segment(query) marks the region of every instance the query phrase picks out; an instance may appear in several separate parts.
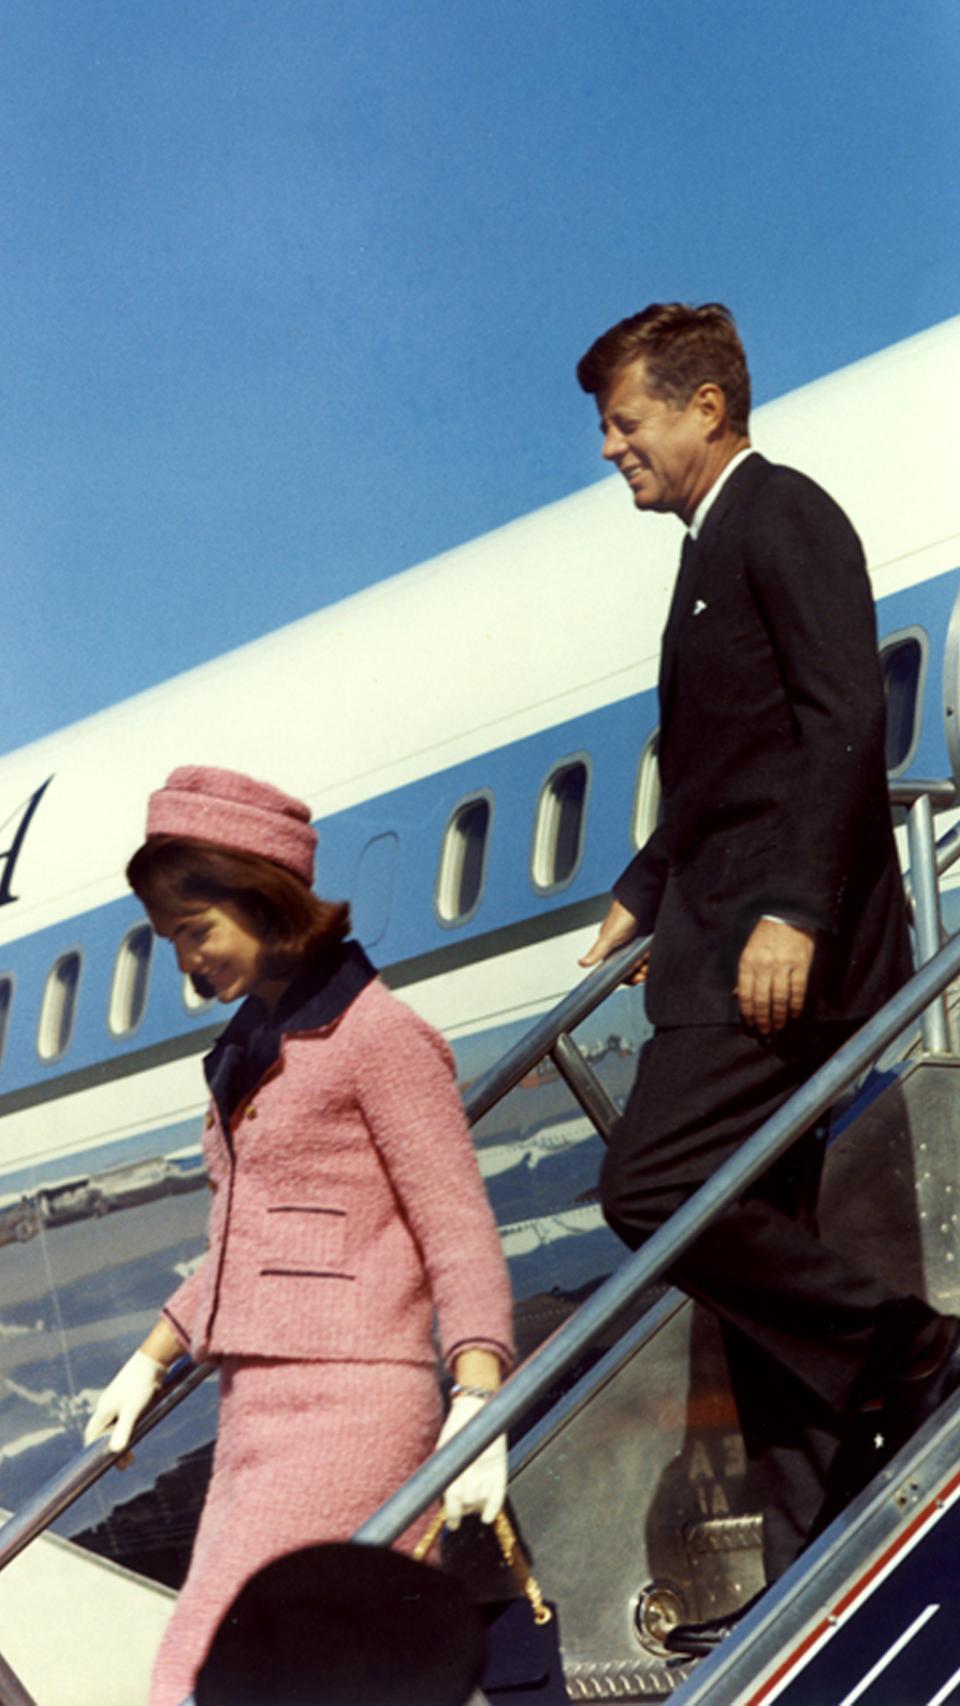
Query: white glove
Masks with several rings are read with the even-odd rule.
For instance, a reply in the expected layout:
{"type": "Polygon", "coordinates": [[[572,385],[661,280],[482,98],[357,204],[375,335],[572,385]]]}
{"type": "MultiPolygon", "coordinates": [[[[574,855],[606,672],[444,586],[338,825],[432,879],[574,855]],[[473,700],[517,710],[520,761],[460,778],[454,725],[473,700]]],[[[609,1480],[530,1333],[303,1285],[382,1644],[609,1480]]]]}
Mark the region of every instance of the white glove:
{"type": "Polygon", "coordinates": [[[135,1425],[161,1384],[166,1371],[164,1365],[137,1349],[101,1393],[85,1430],[84,1442],[87,1446],[113,1427],[109,1448],[117,1454],[126,1450],[135,1425]]]}
{"type": "MultiPolygon", "coordinates": [[[[484,1448],[478,1457],[447,1487],[444,1497],[444,1521],[450,1530],[458,1529],[462,1515],[479,1512],[484,1523],[492,1523],[501,1510],[506,1498],[508,1476],[506,1435],[501,1435],[484,1448]]],[[[459,1393],[452,1399],[449,1412],[437,1442],[436,1450],[444,1445],[483,1409],[486,1399],[459,1393]]]]}

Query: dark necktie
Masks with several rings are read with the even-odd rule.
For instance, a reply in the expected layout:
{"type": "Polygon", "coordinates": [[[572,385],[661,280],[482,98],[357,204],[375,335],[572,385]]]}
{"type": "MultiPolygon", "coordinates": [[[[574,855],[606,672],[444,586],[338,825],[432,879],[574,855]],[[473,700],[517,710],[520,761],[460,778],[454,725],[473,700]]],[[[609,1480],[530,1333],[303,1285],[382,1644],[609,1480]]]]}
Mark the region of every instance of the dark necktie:
{"type": "Polygon", "coordinates": [[[696,542],[689,532],[684,537],[679,568],[662,643],[662,654],[664,659],[671,650],[676,630],[689,609],[693,584],[696,572],[697,552],[696,542]]]}
{"type": "Polygon", "coordinates": [[[688,531],[684,537],[674,599],[676,615],[680,616],[687,611],[697,557],[697,542],[688,531]]]}

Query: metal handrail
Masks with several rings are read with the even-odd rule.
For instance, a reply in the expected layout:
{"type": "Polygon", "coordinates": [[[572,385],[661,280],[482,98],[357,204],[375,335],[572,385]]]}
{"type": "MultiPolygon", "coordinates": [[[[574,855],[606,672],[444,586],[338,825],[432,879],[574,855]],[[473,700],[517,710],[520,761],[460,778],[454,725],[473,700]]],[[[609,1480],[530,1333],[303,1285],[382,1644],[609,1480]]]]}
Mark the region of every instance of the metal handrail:
{"type": "MultiPolygon", "coordinates": [[[[918,964],[922,965],[931,959],[943,942],[943,929],[939,885],[940,857],[934,833],[934,809],[952,806],[957,800],[957,787],[952,779],[903,778],[888,783],[890,804],[907,808],[907,834],[909,853],[909,872],[904,882],[908,913],[914,925],[918,964]]],[[[941,995],[922,1013],[921,1024],[924,1047],[932,1054],[946,1054],[951,1049],[946,999],[941,995]]],[[[960,857],[959,847],[954,857],[960,857]]]]}
{"type": "Polygon", "coordinates": [[[431,1458],[355,1532],[354,1541],[389,1545],[495,1437],[502,1433],[576,1361],[600,1333],[670,1267],[721,1211],[742,1195],[946,987],[960,972],[960,931],[927,964],[822,1067],[634,1254],[585,1302],[566,1325],[534,1353],[472,1421],[431,1458]]]}
{"type": "Polygon", "coordinates": [[[932,805],[940,810],[957,803],[957,784],[952,779],[914,778],[896,778],[888,780],[888,789],[891,805],[909,807],[925,796],[930,799],[932,805]]]}
{"type": "Polygon", "coordinates": [[[955,825],[936,842],[936,861],[938,876],[945,874],[960,858],[960,825],[955,825]]]}
{"type": "Polygon", "coordinates": [[[463,1098],[469,1124],[474,1125],[526,1075],[554,1047],[561,1036],[575,1029],[623,982],[649,947],[652,935],[632,940],[591,971],[579,984],[539,1021],[497,1062],[468,1087],[463,1098]]]}
{"type": "MultiPolygon", "coordinates": [[[[470,1086],[463,1099],[470,1125],[475,1124],[541,1060],[564,1034],[573,1029],[594,1011],[630,972],[645,951],[651,938],[634,939],[592,971],[496,1063],[470,1086]]],[[[0,1570],[4,1567],[83,1493],[117,1463],[117,1455],[110,1450],[107,1436],[100,1437],[52,1476],[24,1506],[0,1527],[0,1570]]],[[[215,1368],[213,1361],[194,1365],[185,1359],[172,1370],[157,1400],[138,1422],[131,1438],[131,1448],[171,1413],[215,1368]]]]}
{"type": "MultiPolygon", "coordinates": [[[[945,809],[958,803],[958,788],[950,779],[919,779],[915,780],[898,779],[888,782],[890,804],[910,809],[926,793],[933,809],[945,809]]],[[[934,859],[937,877],[942,876],[960,860],[960,824],[954,826],[935,842],[934,859]]],[[[913,901],[913,889],[908,872],[904,883],[908,904],[912,909],[913,901]]]]}
{"type": "MultiPolygon", "coordinates": [[[[888,780],[888,790],[891,806],[898,806],[910,812],[924,796],[928,798],[931,810],[945,809],[958,803],[958,786],[950,779],[898,779],[888,780]]],[[[960,859],[960,825],[956,825],[935,842],[933,849],[933,860],[936,876],[941,876],[960,859]]],[[[913,881],[914,873],[909,868],[904,877],[904,886],[908,909],[912,913],[914,905],[913,881]]]]}
{"type": "MultiPolygon", "coordinates": [[[[0,1529],[0,1569],[6,1566],[37,1536],[110,1469],[118,1464],[118,1456],[109,1449],[108,1436],[102,1436],[51,1477],[21,1509],[10,1516],[0,1529]]],[[[185,1359],[177,1365],[157,1400],[139,1421],[131,1438],[131,1447],[155,1428],[213,1371],[213,1363],[192,1364],[185,1359]]]]}

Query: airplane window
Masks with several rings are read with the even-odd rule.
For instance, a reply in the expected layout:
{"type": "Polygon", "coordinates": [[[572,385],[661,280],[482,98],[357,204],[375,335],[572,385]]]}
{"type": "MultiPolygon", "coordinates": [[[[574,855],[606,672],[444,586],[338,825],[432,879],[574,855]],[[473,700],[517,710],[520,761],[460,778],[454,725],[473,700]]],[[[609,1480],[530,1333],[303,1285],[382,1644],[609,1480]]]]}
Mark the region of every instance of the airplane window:
{"type": "Polygon", "coordinates": [[[350,911],[353,933],[362,946],[369,949],[381,941],[389,925],[392,913],[400,852],[400,838],[393,832],[384,832],[371,837],[362,849],[355,872],[350,897],[350,911]]]}
{"type": "Polygon", "coordinates": [[[59,958],[48,975],[41,1010],[37,1046],[40,1057],[45,1060],[54,1060],[63,1055],[69,1044],[74,1024],[82,958],[78,951],[72,951],[59,958]]]}
{"type": "Polygon", "coordinates": [[[888,773],[898,773],[905,769],[913,757],[919,740],[923,698],[922,687],[927,655],[927,636],[923,630],[916,629],[887,638],[880,650],[886,705],[886,766],[888,773]]]}
{"type": "Polygon", "coordinates": [[[108,1022],[111,1033],[116,1036],[129,1035],[139,1025],[146,1007],[153,942],[153,932],[149,924],[140,924],[129,932],[121,944],[116,959],[109,1007],[108,1022]]]}
{"type": "Polygon", "coordinates": [[[554,770],[541,791],[533,840],[532,873],[534,884],[541,889],[552,889],[563,885],[572,879],[581,858],[589,775],[586,762],[578,759],[565,762],[554,770]]]}
{"type": "Polygon", "coordinates": [[[662,800],[658,758],[659,729],[655,729],[646,741],[639,760],[635,793],[632,832],[634,846],[638,849],[644,845],[662,819],[662,800]]]}
{"type": "Polygon", "coordinates": [[[436,904],[440,918],[447,923],[461,923],[473,914],[479,902],[485,873],[489,831],[492,817],[491,800],[485,796],[477,796],[459,805],[447,826],[443,839],[436,892],[436,904]]]}
{"type": "Polygon", "coordinates": [[[5,1044],[8,1023],[13,994],[13,981],[10,976],[0,977],[0,1060],[2,1060],[5,1044]]]}

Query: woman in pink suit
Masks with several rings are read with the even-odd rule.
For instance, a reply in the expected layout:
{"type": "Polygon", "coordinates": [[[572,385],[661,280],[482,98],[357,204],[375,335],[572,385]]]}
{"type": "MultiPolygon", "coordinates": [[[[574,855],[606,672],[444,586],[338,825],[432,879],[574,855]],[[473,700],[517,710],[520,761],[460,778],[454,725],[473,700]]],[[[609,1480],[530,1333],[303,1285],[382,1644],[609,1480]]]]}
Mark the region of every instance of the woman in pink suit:
{"type": "MultiPolygon", "coordinates": [[[[304,1545],[347,1537],[428,1455],[473,1416],[499,1384],[512,1356],[509,1284],[444,1040],[384,987],[358,944],[346,940],[348,908],[318,900],[311,888],[316,840],[305,804],[239,773],[196,766],[179,768],[149,800],[146,841],[128,865],[128,880],[200,993],[243,1004],[203,1063],[211,1095],[203,1145],[213,1196],[207,1251],[198,1268],[168,1300],[154,1329],[101,1395],[86,1431],[88,1441],[111,1429],[111,1448],[121,1453],[169,1365],[185,1351],[220,1364],[220,1413],[212,1476],[187,1577],[156,1661],[149,1706],[178,1706],[189,1693],[222,1614],[247,1579],[270,1560],[304,1545]],[[456,1384],[442,1431],[434,1336],[456,1384]]],[[[498,1439],[446,1492],[448,1522],[473,1509],[492,1522],[506,1495],[506,1446],[498,1439]]],[[[430,1517],[428,1512],[397,1544],[409,1549],[430,1517]]]]}

